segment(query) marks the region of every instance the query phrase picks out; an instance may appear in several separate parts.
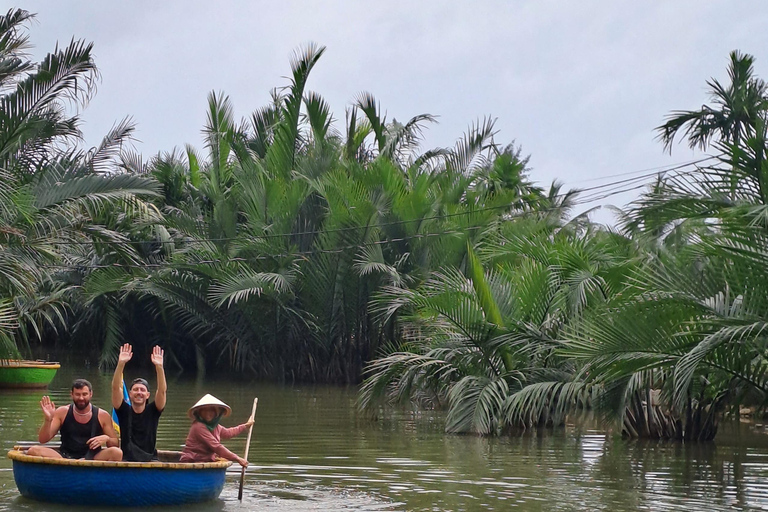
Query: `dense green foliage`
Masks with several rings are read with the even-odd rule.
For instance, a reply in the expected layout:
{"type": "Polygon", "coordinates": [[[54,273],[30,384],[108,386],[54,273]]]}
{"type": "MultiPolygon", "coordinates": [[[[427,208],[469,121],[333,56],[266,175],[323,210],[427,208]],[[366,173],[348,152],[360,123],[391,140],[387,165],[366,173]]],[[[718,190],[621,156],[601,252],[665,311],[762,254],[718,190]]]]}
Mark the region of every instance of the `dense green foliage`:
{"type": "Polygon", "coordinates": [[[453,147],[421,151],[421,134],[434,117],[422,113],[403,123],[387,120],[372,94],[361,93],[339,123],[320,94],[308,90],[309,77],[325,50],[312,44],[293,55],[289,84],[273,91],[271,103],[238,122],[230,100],[222,92],[209,95],[204,150],[189,147],[157,155],[146,163],[129,151],[131,122],[118,123],[97,149],[80,148],[79,117],[69,109],[86,105],[99,78],[88,44],[76,40],[36,64],[27,60],[26,11],[10,10],[0,24],[0,357],[28,355],[33,340],[98,354],[104,366],[112,363],[119,345],[129,340],[139,349],[160,343],[170,364],[182,371],[231,371],[239,375],[271,379],[362,383],[360,405],[374,411],[384,401],[448,408],[447,431],[491,435],[564,424],[566,415],[589,409],[618,422],[626,436],[712,439],[722,414],[741,404],[762,407],[766,400],[765,326],[768,320],[766,131],[768,112],[765,83],[753,75],[753,57],[732,53],[727,84],[711,80],[712,103],[697,111],[673,112],[658,133],[667,149],[681,133],[692,146],[713,152],[706,165],[667,172],[623,214],[620,230],[591,224],[586,215],[570,218],[578,193],[534,187],[520,147],[497,144],[492,120],[477,121],[453,147]]]}
{"type": "MultiPolygon", "coordinates": [[[[442,266],[464,266],[468,249],[512,213],[557,205],[556,191],[549,196],[528,182],[526,160],[517,147],[496,145],[492,120],[473,125],[454,148],[418,152],[421,131],[433,116],[421,114],[404,123],[388,122],[371,94],[361,94],[346,114],[343,131],[339,131],[324,99],[306,88],[309,75],[325,50],[311,45],[294,55],[290,84],[273,92],[273,102],[237,123],[229,99],[220,93],[209,95],[204,152],[191,148],[159,155],[147,164],[111,145],[109,159],[94,150],[82,154],[110,170],[106,173],[86,163],[65,169],[84,168],[104,178],[142,181],[156,194],[151,201],[131,208],[120,202],[99,203],[80,224],[91,233],[120,233],[107,241],[89,236],[60,248],[65,253],[50,255],[62,272],[42,272],[46,285],[67,293],[57,316],[48,323],[77,347],[101,351],[102,362],[109,365],[118,345],[129,339],[137,345],[163,343],[172,363],[183,369],[226,370],[267,378],[358,383],[364,366],[386,344],[398,340],[394,321],[380,322],[369,309],[371,297],[385,285],[416,286],[442,266]]],[[[39,180],[49,171],[38,164],[28,174],[39,180]]],[[[130,126],[120,125],[115,144],[130,134],[130,126]]],[[[23,330],[15,331],[17,342],[28,337],[23,330]]],[[[18,24],[10,35],[22,38],[18,24]]]]}
{"type": "Polygon", "coordinates": [[[660,176],[657,183],[626,212],[621,235],[591,229],[569,232],[563,229],[532,234],[527,221],[506,226],[504,238],[483,240],[468,272],[442,271],[416,291],[391,290],[381,303],[382,311],[400,310],[404,334],[413,336],[395,352],[372,363],[361,397],[361,405],[370,408],[379,397],[449,403],[448,431],[486,434],[562,424],[567,414],[590,409],[618,422],[626,436],[702,440],[714,438],[721,415],[743,404],[763,409],[768,389],[765,328],[768,317],[766,214],[768,167],[766,163],[768,107],[765,82],[753,76],[752,57],[733,52],[729,70],[731,84],[711,82],[713,105],[691,112],[674,112],[658,132],[668,147],[681,129],[689,136],[690,145],[716,150],[710,165],[660,176]]]}
{"type": "Polygon", "coordinates": [[[159,212],[146,199],[157,196],[159,188],[154,180],[135,173],[116,172],[122,142],[131,136],[132,126],[127,122],[120,123],[106,136],[99,147],[84,151],[78,147],[79,117],[68,114],[67,107],[86,103],[93,92],[97,73],[91,54],[91,45],[76,40],[50,54],[38,65],[27,60],[28,39],[23,26],[33,17],[24,10],[12,10],[0,18],[0,357],[17,356],[31,337],[40,337],[46,329],[66,329],[73,307],[79,304],[79,268],[97,263],[110,256],[137,261],[136,249],[129,244],[128,233],[154,221],[159,212]]]}

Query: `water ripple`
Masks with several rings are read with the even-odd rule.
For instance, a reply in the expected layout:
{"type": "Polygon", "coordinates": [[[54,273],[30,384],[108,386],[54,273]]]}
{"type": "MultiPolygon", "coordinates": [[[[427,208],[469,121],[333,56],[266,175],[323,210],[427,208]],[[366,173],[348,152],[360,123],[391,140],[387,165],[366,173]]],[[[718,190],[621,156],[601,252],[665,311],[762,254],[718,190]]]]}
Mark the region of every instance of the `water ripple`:
{"type": "MultiPolygon", "coordinates": [[[[248,510],[303,511],[336,510],[383,511],[499,511],[514,510],[559,511],[586,510],[604,511],[751,510],[768,509],[768,435],[748,426],[730,435],[726,428],[716,444],[695,446],[672,443],[626,442],[598,430],[573,427],[543,436],[499,439],[444,435],[439,413],[395,414],[373,423],[361,419],[354,413],[355,391],[336,388],[297,388],[212,382],[171,382],[168,407],[163,415],[158,433],[159,448],[180,449],[190,425],[185,410],[207,391],[233,406],[233,416],[224,420],[227,426],[246,420],[255,393],[260,398],[250,453],[251,464],[246,472],[243,504],[236,500],[240,468],[231,468],[220,501],[183,508],[184,512],[248,510]]],[[[0,392],[0,446],[6,450],[19,440],[34,440],[42,418],[39,408],[40,392],[0,392]]],[[[35,503],[18,497],[8,459],[0,460],[0,511],[45,510],[53,512],[72,509],[35,503]]],[[[66,374],[52,386],[49,394],[59,406],[69,402],[68,379],[66,374]]],[[[94,383],[97,406],[107,397],[110,375],[84,375],[94,383]]],[[[245,440],[241,437],[226,442],[230,449],[242,454],[245,440]]]]}

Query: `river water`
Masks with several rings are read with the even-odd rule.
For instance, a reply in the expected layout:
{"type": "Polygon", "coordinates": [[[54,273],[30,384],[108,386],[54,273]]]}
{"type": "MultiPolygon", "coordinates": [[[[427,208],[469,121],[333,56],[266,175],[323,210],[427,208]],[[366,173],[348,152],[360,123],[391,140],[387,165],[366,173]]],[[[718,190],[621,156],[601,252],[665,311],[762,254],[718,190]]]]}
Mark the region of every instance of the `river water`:
{"type": "MultiPolygon", "coordinates": [[[[186,512],[250,510],[288,511],[358,510],[363,511],[561,511],[768,510],[768,431],[760,424],[744,423],[725,426],[714,444],[685,446],[677,443],[626,442],[593,428],[571,426],[543,436],[497,439],[444,435],[441,414],[403,412],[376,422],[362,417],[355,410],[356,389],[329,387],[282,386],[214,381],[170,381],[169,402],[159,424],[158,448],[180,450],[190,425],[185,411],[205,393],[212,393],[233,407],[233,415],[222,422],[227,427],[247,420],[255,396],[259,399],[242,504],[237,499],[239,467],[232,467],[220,500],[182,508],[186,512]]],[[[17,441],[33,441],[43,417],[39,407],[40,391],[0,391],[0,441],[6,453],[17,441]]],[[[69,403],[69,386],[74,376],[88,378],[94,385],[94,404],[108,408],[110,376],[83,369],[77,375],[62,368],[47,392],[58,406],[69,403]]],[[[9,459],[0,459],[0,511],[74,511],[71,507],[33,502],[18,495],[9,459]]],[[[244,453],[245,434],[225,443],[235,452],[244,453]]],[[[137,376],[128,371],[127,380],[137,376]]]]}

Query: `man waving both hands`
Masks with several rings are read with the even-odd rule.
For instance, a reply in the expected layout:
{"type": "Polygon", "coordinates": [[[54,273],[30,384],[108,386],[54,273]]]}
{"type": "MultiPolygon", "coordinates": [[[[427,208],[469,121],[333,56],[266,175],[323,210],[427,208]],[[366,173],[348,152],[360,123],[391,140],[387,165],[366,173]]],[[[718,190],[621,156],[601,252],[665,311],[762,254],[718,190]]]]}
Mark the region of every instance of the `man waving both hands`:
{"type": "Polygon", "coordinates": [[[132,345],[125,344],[121,347],[112,383],[112,404],[116,411],[120,426],[121,447],[123,452],[123,460],[145,462],[150,460],[157,459],[156,440],[159,419],[166,404],[167,387],[163,365],[164,351],[158,346],[154,346],[151,357],[151,361],[155,367],[157,376],[157,388],[154,402],[149,402],[149,383],[144,378],[136,378],[131,382],[129,390],[130,405],[123,400],[123,371],[126,363],[133,358],[132,345]]]}

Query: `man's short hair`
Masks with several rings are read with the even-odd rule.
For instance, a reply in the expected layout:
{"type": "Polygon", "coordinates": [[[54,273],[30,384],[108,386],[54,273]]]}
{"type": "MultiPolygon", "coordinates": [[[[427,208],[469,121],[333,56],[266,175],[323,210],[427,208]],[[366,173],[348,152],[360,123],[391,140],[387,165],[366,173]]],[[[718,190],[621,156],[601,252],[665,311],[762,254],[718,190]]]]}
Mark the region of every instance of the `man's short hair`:
{"type": "Polygon", "coordinates": [[[149,385],[148,381],[142,378],[137,378],[132,381],[129,389],[133,390],[132,389],[135,384],[141,384],[145,386],[148,391],[149,389],[149,385]]]}
{"type": "Polygon", "coordinates": [[[77,379],[75,380],[74,380],[71,387],[71,391],[74,391],[76,389],[81,389],[87,386],[90,392],[94,391],[91,384],[88,380],[84,379],[77,379]]]}

